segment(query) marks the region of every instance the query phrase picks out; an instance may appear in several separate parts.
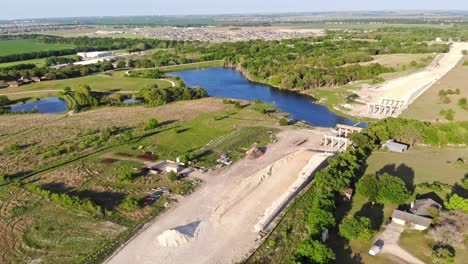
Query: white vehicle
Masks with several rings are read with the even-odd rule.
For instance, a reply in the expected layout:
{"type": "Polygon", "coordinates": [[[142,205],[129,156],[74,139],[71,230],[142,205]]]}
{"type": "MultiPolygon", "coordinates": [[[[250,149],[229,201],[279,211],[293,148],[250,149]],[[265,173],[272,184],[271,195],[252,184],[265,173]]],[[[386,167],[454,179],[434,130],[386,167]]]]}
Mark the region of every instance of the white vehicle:
{"type": "Polygon", "coordinates": [[[381,240],[377,240],[370,250],[369,251],[368,253],[373,256],[377,255],[382,249],[383,247],[384,242],[381,240]]]}

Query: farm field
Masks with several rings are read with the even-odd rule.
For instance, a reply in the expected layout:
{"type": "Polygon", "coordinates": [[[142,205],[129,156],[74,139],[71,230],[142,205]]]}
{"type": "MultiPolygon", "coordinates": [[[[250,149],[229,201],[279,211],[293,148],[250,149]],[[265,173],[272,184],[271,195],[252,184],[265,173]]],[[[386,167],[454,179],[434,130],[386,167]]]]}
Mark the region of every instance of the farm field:
{"type": "Polygon", "coordinates": [[[35,114],[14,116],[8,115],[0,116],[0,156],[1,172],[13,178],[43,169],[43,171],[23,180],[19,183],[0,187],[2,214],[7,214],[0,224],[15,227],[0,244],[5,251],[2,262],[22,262],[40,259],[45,263],[55,263],[59,259],[64,263],[74,263],[92,259],[99,253],[112,249],[111,245],[116,239],[129,236],[137,226],[162,210],[165,205],[173,203],[173,198],[165,196],[147,207],[142,205],[151,188],[168,187],[177,195],[189,194],[197,182],[189,179],[175,181],[169,180],[166,173],[154,175],[141,172],[134,175],[132,180],[122,180],[121,168],[140,168],[152,162],[137,156],[150,152],[158,160],[172,159],[185,153],[191,153],[200,165],[212,166],[223,152],[233,160],[243,157],[246,150],[257,142],[259,147],[267,144],[272,140],[271,135],[276,132],[276,119],[255,110],[250,106],[238,109],[215,98],[206,98],[195,101],[183,101],[156,107],[126,107],[106,108],[80,113],[63,119],[60,115],[35,114]],[[73,195],[83,199],[89,199],[106,210],[103,216],[94,216],[86,212],[67,209],[45,197],[30,193],[23,183],[36,186],[53,193],[73,195]],[[124,141],[117,135],[111,135],[108,141],[102,141],[95,136],[104,135],[103,131],[112,126],[118,130],[131,130],[133,135],[132,140],[124,141]],[[44,155],[51,148],[67,147],[71,150],[58,156],[44,155]],[[151,118],[156,118],[161,124],[158,128],[147,130],[143,125],[151,118]],[[136,200],[140,208],[130,210],[123,204],[128,197],[136,200]],[[14,128],[13,124],[20,121],[26,124],[19,130],[14,128]],[[88,144],[83,149],[79,144],[88,144]]]}
{"type": "Polygon", "coordinates": [[[468,150],[463,147],[445,147],[441,148],[435,147],[415,147],[404,153],[380,152],[374,152],[367,161],[368,166],[365,174],[381,172],[387,172],[393,175],[401,177],[406,183],[414,184],[437,181],[449,184],[453,184],[462,180],[465,176],[467,172],[466,168],[458,167],[455,163],[458,158],[466,158],[468,155],[468,150]]]}
{"type": "Polygon", "coordinates": [[[52,44],[40,43],[35,40],[31,39],[32,40],[14,40],[0,41],[0,56],[2,56],[14,54],[18,54],[18,52],[23,53],[35,52],[55,50],[60,50],[73,48],[76,46],[69,44],[52,44]]]}
{"type": "Polygon", "coordinates": [[[463,63],[468,60],[468,56],[464,56],[457,66],[449,72],[418,98],[402,113],[401,117],[421,120],[434,121],[446,121],[444,116],[440,115],[440,111],[443,109],[452,109],[455,111],[454,120],[468,120],[468,111],[463,109],[457,105],[459,99],[464,98],[468,98],[468,87],[466,84],[468,80],[468,66],[464,66],[463,63]],[[458,89],[461,91],[460,95],[448,95],[449,101],[442,100],[439,94],[439,90],[447,90],[450,89],[454,91],[458,89]]]}
{"type": "Polygon", "coordinates": [[[160,87],[170,87],[171,83],[167,81],[141,78],[119,77],[100,75],[96,75],[90,76],[69,79],[46,81],[38,83],[34,83],[18,87],[11,87],[0,89],[0,94],[7,95],[11,99],[17,99],[29,97],[36,98],[51,96],[62,90],[66,87],[74,88],[80,85],[89,85],[93,91],[98,91],[105,92],[109,91],[132,92],[137,91],[151,84],[156,84],[160,87]]]}

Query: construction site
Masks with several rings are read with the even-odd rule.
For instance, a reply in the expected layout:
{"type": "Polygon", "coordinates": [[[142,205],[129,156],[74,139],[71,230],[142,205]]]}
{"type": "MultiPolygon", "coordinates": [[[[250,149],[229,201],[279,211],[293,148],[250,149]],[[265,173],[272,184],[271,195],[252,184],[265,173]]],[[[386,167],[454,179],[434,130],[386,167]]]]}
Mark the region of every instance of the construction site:
{"type": "Polygon", "coordinates": [[[195,192],[188,197],[176,196],[177,204],[155,219],[149,222],[130,240],[110,257],[105,263],[187,263],[188,258],[193,263],[230,263],[243,260],[260,245],[264,236],[274,227],[276,218],[290,202],[313,178],[315,172],[326,165],[326,160],[339,151],[344,150],[346,146],[342,144],[325,144],[328,137],[336,138],[336,142],[348,142],[347,135],[357,131],[361,128],[346,126],[334,129],[326,128],[284,130],[277,135],[277,141],[267,146],[262,155],[258,155],[258,150],[248,150],[252,154],[229,166],[203,173],[196,171],[189,176],[200,179],[203,183],[195,192]]]}
{"type": "Polygon", "coordinates": [[[456,66],[463,57],[463,51],[468,49],[468,43],[464,42],[455,42],[451,44],[450,52],[444,54],[438,55],[430,65],[423,69],[403,76],[395,79],[389,80],[381,84],[373,85],[362,89],[357,92],[363,104],[357,104],[353,106],[349,114],[355,116],[376,118],[395,117],[400,115],[405,109],[434,84],[456,66]]]}

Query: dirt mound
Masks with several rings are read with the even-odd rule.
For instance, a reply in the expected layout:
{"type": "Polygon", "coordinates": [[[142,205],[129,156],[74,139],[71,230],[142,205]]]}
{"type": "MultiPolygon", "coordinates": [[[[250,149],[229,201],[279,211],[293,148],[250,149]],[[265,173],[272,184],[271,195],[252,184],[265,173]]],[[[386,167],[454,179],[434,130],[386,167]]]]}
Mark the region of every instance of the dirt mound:
{"type": "Polygon", "coordinates": [[[164,247],[176,247],[187,243],[194,239],[196,235],[197,228],[201,221],[196,221],[187,225],[181,226],[171,229],[165,231],[157,237],[159,244],[164,247]]]}

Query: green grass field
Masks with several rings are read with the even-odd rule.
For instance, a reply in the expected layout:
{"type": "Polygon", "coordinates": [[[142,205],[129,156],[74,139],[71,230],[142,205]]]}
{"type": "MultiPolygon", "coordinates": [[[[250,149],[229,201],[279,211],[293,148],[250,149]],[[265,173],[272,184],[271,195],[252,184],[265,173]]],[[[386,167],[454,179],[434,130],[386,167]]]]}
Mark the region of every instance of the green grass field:
{"type": "MultiPolygon", "coordinates": [[[[399,243],[401,247],[422,261],[426,263],[438,263],[433,261],[431,254],[432,252],[432,241],[427,235],[425,231],[404,231],[400,237],[399,243]]],[[[466,259],[468,258],[468,252],[466,249],[456,248],[455,246],[455,258],[454,263],[459,264],[466,263],[466,259]]],[[[468,247],[468,239],[465,239],[465,248],[468,247]]]]}
{"type": "Polygon", "coordinates": [[[458,167],[455,163],[458,158],[466,158],[468,154],[468,150],[462,147],[458,148],[446,147],[441,148],[435,147],[415,147],[404,153],[381,152],[377,151],[372,154],[367,161],[368,167],[365,173],[388,172],[396,176],[400,177],[408,183],[412,184],[416,184],[424,182],[429,182],[438,181],[449,184],[453,184],[462,180],[467,172],[466,169],[458,167]]]}
{"type": "Polygon", "coordinates": [[[39,43],[34,40],[10,40],[6,41],[0,41],[0,56],[2,56],[21,53],[38,52],[42,51],[59,50],[74,48],[74,45],[66,44],[53,44],[39,43]]]}
{"type": "Polygon", "coordinates": [[[457,105],[459,99],[464,98],[468,98],[468,87],[466,84],[468,81],[468,75],[466,74],[468,70],[468,66],[463,66],[463,62],[468,59],[468,56],[465,56],[456,67],[439,80],[423,94],[418,98],[402,113],[402,117],[430,121],[446,121],[444,116],[439,114],[442,109],[451,109],[455,111],[454,119],[457,121],[468,120],[468,111],[463,109],[457,105]],[[460,95],[448,95],[449,101],[442,101],[438,94],[440,90],[447,90],[449,89],[455,91],[456,89],[460,89],[461,93],[460,95]]]}
{"type": "Polygon", "coordinates": [[[151,84],[158,84],[159,87],[170,87],[172,83],[162,80],[158,80],[138,78],[121,77],[117,77],[102,75],[96,75],[94,76],[89,76],[69,79],[61,80],[43,81],[45,82],[35,83],[18,87],[9,87],[0,90],[0,94],[4,94],[8,96],[8,98],[16,100],[24,98],[42,98],[53,95],[67,87],[74,88],[80,85],[89,85],[93,91],[113,91],[130,92],[137,91],[151,84]]]}

